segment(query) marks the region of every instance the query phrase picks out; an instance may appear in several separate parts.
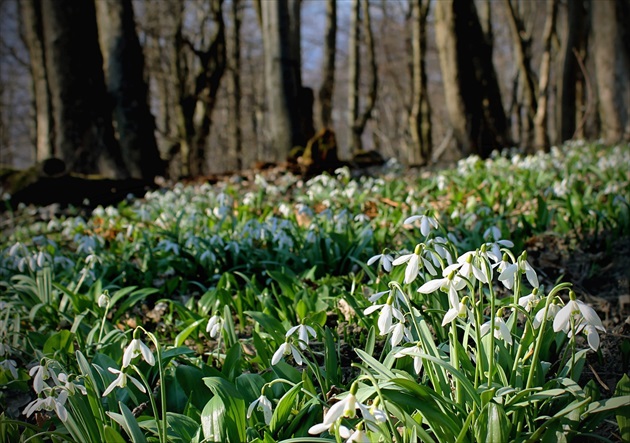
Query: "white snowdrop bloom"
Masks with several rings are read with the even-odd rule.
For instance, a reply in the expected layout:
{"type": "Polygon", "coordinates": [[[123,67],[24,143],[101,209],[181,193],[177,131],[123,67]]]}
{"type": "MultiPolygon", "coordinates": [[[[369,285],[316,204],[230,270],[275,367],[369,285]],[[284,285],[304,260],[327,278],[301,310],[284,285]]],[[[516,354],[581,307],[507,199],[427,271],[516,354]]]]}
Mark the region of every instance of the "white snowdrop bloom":
{"type": "MultiPolygon", "coordinates": [[[[547,320],[554,319],[561,308],[557,304],[553,303],[548,306],[547,312],[547,320]]],[[[544,307],[537,312],[533,321],[533,326],[535,329],[539,328],[542,323],[545,311],[544,307]]]]}
{"type": "Polygon", "coordinates": [[[410,284],[416,279],[419,274],[420,268],[423,265],[431,275],[437,275],[437,272],[431,262],[420,255],[422,249],[422,245],[417,245],[413,253],[409,254],[405,254],[395,259],[392,263],[393,266],[397,266],[406,263],[407,265],[405,272],[404,284],[410,284]]]}
{"type": "Polygon", "coordinates": [[[525,296],[519,298],[518,303],[521,306],[528,312],[529,312],[535,307],[539,300],[538,292],[538,288],[534,288],[532,292],[525,296]]]}
{"type": "Polygon", "coordinates": [[[342,438],[346,439],[346,443],[372,443],[372,441],[364,430],[359,428],[353,431],[342,425],[339,428],[339,434],[342,438]]]}
{"type": "Polygon", "coordinates": [[[408,347],[402,349],[394,354],[394,358],[401,358],[407,356],[413,357],[414,372],[419,375],[422,369],[422,365],[423,365],[421,356],[422,352],[420,341],[416,346],[408,347]]]}
{"type": "Polygon", "coordinates": [[[33,388],[36,393],[41,393],[44,389],[46,387],[45,380],[51,379],[55,385],[59,384],[56,374],[51,370],[45,365],[38,365],[34,366],[30,369],[29,374],[33,380],[33,388]]]}
{"type": "Polygon", "coordinates": [[[553,328],[555,332],[563,331],[571,336],[571,320],[573,319],[575,333],[579,333],[583,330],[586,332],[589,345],[593,350],[597,350],[599,343],[599,338],[597,331],[605,332],[605,328],[595,310],[581,301],[575,299],[575,293],[571,290],[569,302],[564,307],[559,310],[554,319],[553,328]]]}
{"type": "Polygon", "coordinates": [[[59,386],[68,391],[72,395],[76,394],[76,392],[80,392],[83,395],[87,395],[87,389],[82,385],[71,382],[68,377],[65,373],[60,373],[58,376],[59,386]]]}
{"type": "Polygon", "coordinates": [[[297,335],[299,339],[299,346],[303,351],[306,347],[309,343],[309,333],[314,339],[316,336],[316,331],[310,326],[304,324],[300,324],[292,327],[288,330],[285,336],[287,338],[293,335],[297,335]]]}
{"type": "MultiPolygon", "coordinates": [[[[511,334],[509,329],[505,323],[502,317],[496,316],[494,320],[494,336],[495,338],[504,340],[507,343],[511,345],[512,343],[512,339],[511,334]]],[[[491,326],[491,321],[488,321],[481,326],[480,330],[481,336],[485,336],[490,330],[491,326]]]]}
{"type": "Polygon", "coordinates": [[[420,230],[422,235],[426,237],[430,233],[431,229],[438,229],[438,224],[437,220],[433,217],[426,215],[415,215],[409,217],[403,221],[403,224],[412,224],[420,219],[420,230]]]}
{"type": "Polygon", "coordinates": [[[145,344],[139,339],[134,338],[130,343],[126,349],[123,355],[123,363],[122,367],[124,368],[128,367],[133,359],[140,355],[149,365],[153,366],[155,363],[155,359],[153,354],[146,344],[145,344]]]}
{"type": "Polygon", "coordinates": [[[467,308],[465,303],[460,302],[456,305],[451,307],[446,313],[444,317],[441,325],[444,326],[454,320],[458,317],[465,317],[467,312],[467,308]]]}
{"type": "Polygon", "coordinates": [[[447,293],[450,306],[454,307],[459,305],[459,297],[457,293],[466,286],[466,281],[454,274],[456,272],[448,267],[443,271],[446,275],[444,278],[429,280],[418,289],[418,292],[426,294],[430,294],[440,289],[447,293]]]}
{"type": "Polygon", "coordinates": [[[7,359],[0,362],[0,367],[6,371],[9,371],[12,377],[17,380],[19,376],[17,369],[17,365],[15,361],[11,359],[7,359]]]}
{"type": "Polygon", "coordinates": [[[39,398],[29,403],[23,411],[23,413],[26,417],[30,417],[34,412],[42,410],[49,411],[54,411],[62,422],[66,422],[68,415],[65,405],[68,395],[68,391],[62,390],[57,397],[51,396],[43,398],[39,398]]]}
{"type": "Polygon", "coordinates": [[[278,349],[274,354],[272,358],[271,364],[276,365],[283,357],[287,355],[292,354],[295,361],[298,365],[302,365],[303,361],[302,357],[299,351],[293,344],[289,343],[288,338],[278,349]]]}
{"type": "Polygon", "coordinates": [[[404,321],[404,317],[401,311],[393,306],[394,297],[391,294],[385,304],[375,305],[371,306],[364,310],[364,315],[369,315],[377,310],[381,310],[377,323],[380,335],[386,335],[392,327],[393,319],[396,318],[402,322],[404,321]]]}
{"type": "Polygon", "coordinates": [[[270,425],[273,414],[272,405],[270,400],[265,396],[261,395],[249,405],[247,412],[247,419],[251,418],[252,413],[255,409],[263,412],[265,423],[266,425],[270,425]]]}
{"type": "Polygon", "coordinates": [[[390,342],[392,347],[396,347],[406,336],[409,337],[410,333],[403,322],[398,322],[390,327],[388,333],[391,333],[390,342]]]}
{"type": "Polygon", "coordinates": [[[217,315],[213,315],[209,320],[205,330],[210,334],[210,338],[216,338],[219,334],[221,330],[224,326],[224,322],[222,318],[217,315]]]}
{"type": "Polygon", "coordinates": [[[117,378],[109,385],[103,393],[102,396],[105,397],[111,393],[116,387],[125,388],[130,380],[142,393],[146,393],[146,389],[138,380],[133,377],[128,375],[120,370],[110,367],[109,366],[108,371],[114,374],[117,374],[117,378]]]}
{"type": "Polygon", "coordinates": [[[105,292],[98,297],[97,304],[100,308],[104,308],[108,306],[110,302],[110,299],[107,293],[105,292]]]}
{"type": "Polygon", "coordinates": [[[327,430],[341,418],[354,418],[356,415],[356,409],[360,410],[364,420],[374,422],[384,422],[386,419],[384,412],[375,407],[371,408],[364,404],[359,402],[356,398],[356,393],[358,389],[357,382],[353,383],[347,396],[333,405],[324,416],[323,422],[313,426],[308,430],[309,434],[319,434],[327,430]]]}
{"type": "Polygon", "coordinates": [[[377,262],[382,266],[385,271],[389,273],[392,268],[393,257],[391,255],[383,253],[384,254],[378,254],[373,256],[367,261],[367,265],[370,266],[377,262]]]}
{"type": "Polygon", "coordinates": [[[514,285],[515,279],[518,272],[524,272],[528,281],[532,287],[537,288],[539,287],[539,282],[535,271],[526,259],[526,253],[524,252],[515,263],[507,265],[498,278],[508,289],[512,289],[514,285]]]}

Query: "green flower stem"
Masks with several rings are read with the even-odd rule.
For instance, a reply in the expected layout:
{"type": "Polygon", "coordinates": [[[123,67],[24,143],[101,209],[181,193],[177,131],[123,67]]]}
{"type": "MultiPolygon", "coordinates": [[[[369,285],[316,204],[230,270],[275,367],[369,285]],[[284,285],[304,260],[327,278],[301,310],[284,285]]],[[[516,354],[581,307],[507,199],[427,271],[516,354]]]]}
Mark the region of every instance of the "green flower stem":
{"type": "Polygon", "coordinates": [[[475,294],[474,288],[471,292],[474,312],[475,325],[476,347],[475,351],[476,353],[475,379],[474,384],[475,388],[478,388],[480,382],[483,377],[483,359],[481,356],[482,343],[481,345],[481,334],[480,330],[482,323],[482,318],[483,296],[482,288],[480,285],[479,302],[475,302],[474,294],[475,294]]]}
{"type": "MultiPolygon", "coordinates": [[[[453,367],[457,370],[459,370],[459,356],[457,344],[457,324],[456,319],[451,321],[451,363],[453,367]]],[[[455,399],[458,405],[462,406],[462,400],[463,400],[461,383],[458,377],[454,377],[455,379],[455,399]]]]}
{"type": "MultiPolygon", "coordinates": [[[[143,383],[147,390],[147,394],[152,408],[154,412],[158,431],[158,436],[160,443],[167,443],[166,434],[161,426],[157,406],[153,395],[153,391],[146,378],[138,368],[134,365],[130,365],[131,368],[133,368],[143,383]]],[[[166,421],[165,419],[162,421],[166,421]]]]}
{"type": "Polygon", "coordinates": [[[97,344],[100,345],[101,343],[102,335],[104,328],[104,327],[108,313],[109,308],[110,304],[108,301],[105,308],[105,310],[101,323],[99,331],[98,340],[97,344]]]}
{"type": "MultiPolygon", "coordinates": [[[[161,348],[155,335],[145,330],[141,326],[137,329],[142,329],[149,338],[154,343],[156,350],[156,358],[158,365],[158,378],[160,386],[161,416],[161,422],[158,422],[158,428],[159,430],[161,425],[161,431],[159,432],[163,437],[163,442],[166,443],[168,434],[167,433],[168,426],[167,417],[166,392],[165,379],[165,374],[162,359],[161,348]]],[[[158,420],[157,413],[157,409],[153,408],[156,414],[156,421],[158,420]]]]}
{"type": "Polygon", "coordinates": [[[495,323],[496,316],[495,307],[495,296],[492,284],[489,284],[490,312],[490,322],[491,322],[489,334],[490,334],[490,346],[488,374],[487,382],[489,389],[491,386],[493,377],[495,352],[494,347],[495,337],[494,339],[495,323]]]}

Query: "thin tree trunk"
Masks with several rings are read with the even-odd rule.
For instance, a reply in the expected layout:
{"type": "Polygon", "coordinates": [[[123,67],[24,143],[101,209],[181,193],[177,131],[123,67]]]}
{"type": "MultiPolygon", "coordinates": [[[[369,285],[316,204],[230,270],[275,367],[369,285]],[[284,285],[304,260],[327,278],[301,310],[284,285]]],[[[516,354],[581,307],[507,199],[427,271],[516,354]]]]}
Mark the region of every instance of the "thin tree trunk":
{"type": "Polygon", "coordinates": [[[429,7],[429,0],[422,4],[423,0],[412,0],[412,92],[413,98],[410,116],[410,131],[413,144],[412,148],[409,152],[409,165],[423,165],[429,162],[432,150],[431,127],[430,104],[428,99],[427,80],[425,65],[426,41],[426,23],[429,7]]]}
{"type": "Polygon", "coordinates": [[[241,126],[241,81],[240,72],[241,68],[240,41],[240,29],[242,17],[240,0],[232,0],[231,11],[232,25],[229,29],[229,46],[228,59],[229,73],[227,86],[228,90],[228,98],[229,102],[228,109],[229,116],[228,121],[230,152],[235,161],[237,171],[241,170],[243,166],[242,139],[241,126]]]}
{"type": "Polygon", "coordinates": [[[352,6],[350,48],[349,62],[350,70],[349,116],[349,121],[351,129],[351,146],[354,154],[360,153],[363,149],[361,138],[375,105],[378,85],[378,80],[373,35],[370,18],[369,1],[362,0],[360,5],[358,0],[354,0],[352,6]],[[366,45],[367,71],[369,79],[366,101],[363,112],[359,112],[359,97],[360,59],[359,55],[360,17],[361,9],[363,13],[363,33],[366,45]]]}
{"type": "Polygon", "coordinates": [[[536,113],[534,121],[535,131],[534,143],[536,150],[548,150],[550,145],[549,140],[547,124],[548,117],[548,88],[550,75],[551,59],[551,46],[556,17],[557,7],[557,0],[547,0],[546,20],[543,35],[543,51],[539,74],[539,92],[536,113]]]}
{"type": "Polygon", "coordinates": [[[131,0],[100,0],[96,2],[99,37],[103,55],[107,88],[114,105],[113,114],[119,141],[124,161],[132,177],[152,180],[159,175],[164,175],[165,169],[158,150],[155,135],[155,124],[148,105],[148,90],[144,77],[144,55],[136,32],[134,15],[131,0]]]}
{"type": "Polygon", "coordinates": [[[326,20],[323,63],[323,81],[319,91],[320,113],[320,123],[323,128],[332,128],[332,113],[335,77],[336,36],[337,32],[337,0],[327,0],[326,7],[326,20]]]}

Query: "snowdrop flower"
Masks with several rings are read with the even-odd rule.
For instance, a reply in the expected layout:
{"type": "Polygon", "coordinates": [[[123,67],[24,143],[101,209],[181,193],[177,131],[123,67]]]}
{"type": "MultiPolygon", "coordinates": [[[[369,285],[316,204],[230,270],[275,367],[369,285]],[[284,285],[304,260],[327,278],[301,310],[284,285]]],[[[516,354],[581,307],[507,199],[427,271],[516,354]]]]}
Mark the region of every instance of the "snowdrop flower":
{"type": "Polygon", "coordinates": [[[392,268],[393,257],[391,255],[382,253],[384,254],[378,254],[373,256],[367,261],[367,265],[370,266],[378,261],[385,271],[389,273],[392,268]]]}
{"type": "Polygon", "coordinates": [[[446,313],[444,317],[441,325],[444,326],[454,320],[458,317],[465,317],[467,313],[467,306],[466,308],[467,296],[462,301],[451,307],[446,313]]]}
{"type": "Polygon", "coordinates": [[[265,396],[261,395],[249,405],[247,412],[247,419],[251,418],[252,413],[255,409],[263,412],[265,422],[266,426],[270,424],[273,414],[271,401],[265,396]]]}
{"type": "Polygon", "coordinates": [[[408,284],[412,283],[418,276],[421,264],[426,268],[431,275],[437,275],[436,270],[430,262],[420,255],[422,245],[417,245],[413,253],[400,256],[392,262],[392,266],[397,266],[407,262],[404,283],[408,284]]]}
{"type": "Polygon", "coordinates": [[[501,273],[498,278],[508,289],[512,289],[514,285],[516,275],[519,271],[525,273],[527,279],[532,287],[536,288],[540,287],[536,273],[526,259],[526,252],[524,252],[519,258],[516,263],[508,265],[501,273]]]}
{"type": "Polygon", "coordinates": [[[570,291],[570,301],[556,314],[553,324],[553,328],[555,332],[562,331],[566,333],[571,333],[571,322],[573,319],[573,326],[576,330],[575,333],[579,333],[583,329],[586,331],[589,344],[595,351],[599,345],[599,337],[595,338],[593,334],[597,335],[597,329],[605,333],[605,329],[595,310],[580,300],[576,300],[574,291],[570,291]]]}
{"type": "Polygon", "coordinates": [[[274,354],[271,361],[272,365],[276,365],[281,360],[283,356],[287,355],[292,354],[295,361],[298,365],[302,365],[303,361],[302,357],[299,351],[293,344],[289,343],[288,338],[286,342],[282,344],[274,354]]]}
{"type": "MultiPolygon", "coordinates": [[[[511,334],[509,329],[505,323],[501,315],[502,310],[500,308],[494,320],[494,336],[495,338],[504,340],[507,344],[512,344],[512,339],[511,334]]],[[[481,336],[485,335],[490,331],[491,325],[491,321],[488,321],[481,326],[480,330],[481,336]]]]}
{"type": "Polygon", "coordinates": [[[409,217],[403,221],[403,224],[412,224],[418,220],[420,220],[420,226],[421,234],[426,237],[430,233],[431,229],[438,229],[438,224],[435,218],[430,216],[424,215],[415,215],[410,217],[409,217]]]}
{"type": "Polygon", "coordinates": [[[391,326],[388,333],[392,333],[391,334],[390,340],[392,348],[393,347],[397,346],[402,340],[405,336],[409,337],[410,333],[403,322],[399,322],[396,324],[391,326]]]}
{"type": "Polygon", "coordinates": [[[518,303],[521,306],[529,313],[533,307],[535,307],[539,300],[538,293],[538,288],[534,288],[532,292],[525,296],[519,298],[518,303]]]}
{"type": "Polygon", "coordinates": [[[210,318],[206,327],[206,332],[209,332],[211,338],[216,338],[220,332],[224,325],[223,319],[219,316],[215,314],[215,315],[210,318]]]}
{"type": "Polygon", "coordinates": [[[0,362],[0,367],[5,370],[8,370],[11,374],[13,378],[17,380],[19,376],[17,369],[17,365],[15,361],[11,359],[7,359],[0,362]]]}
{"type": "Polygon", "coordinates": [[[108,296],[107,291],[106,291],[100,295],[98,299],[97,304],[100,308],[104,308],[108,306],[110,302],[110,298],[108,296]]]}
{"type": "Polygon", "coordinates": [[[344,426],[339,426],[339,434],[342,438],[347,439],[345,443],[371,443],[372,441],[368,436],[366,432],[364,431],[360,425],[359,425],[356,430],[352,432],[351,430],[344,426]]]}
{"type": "Polygon", "coordinates": [[[295,333],[299,339],[299,346],[303,351],[306,347],[309,343],[309,333],[314,339],[316,336],[316,331],[310,326],[304,324],[300,324],[289,329],[285,335],[287,338],[295,333]]]}
{"type": "Polygon", "coordinates": [[[421,344],[419,341],[416,346],[408,347],[404,348],[393,355],[396,358],[401,358],[407,356],[413,357],[414,372],[419,375],[422,369],[422,359],[420,355],[422,352],[421,344]]]}
{"type": "Polygon", "coordinates": [[[447,267],[443,272],[447,274],[444,278],[431,280],[422,285],[417,291],[421,293],[428,294],[440,289],[448,293],[449,303],[451,307],[456,307],[459,303],[459,297],[457,292],[465,287],[466,283],[465,280],[455,275],[455,271],[447,267]]]}
{"type": "Polygon", "coordinates": [[[126,374],[120,370],[110,367],[109,366],[108,371],[114,374],[118,374],[117,378],[109,385],[103,393],[102,396],[105,397],[111,393],[116,387],[125,388],[130,380],[142,393],[146,393],[145,387],[136,379],[126,374]]]}
{"type": "Polygon", "coordinates": [[[57,377],[54,371],[48,369],[46,365],[36,365],[30,369],[29,374],[33,379],[33,388],[36,393],[41,393],[46,386],[44,381],[50,378],[52,379],[55,385],[59,385],[57,377]]]}
{"type": "MultiPolygon", "coordinates": [[[[547,309],[547,320],[554,319],[559,311],[560,311],[560,307],[555,303],[551,303],[547,309]]],[[[533,321],[533,326],[535,329],[539,328],[542,323],[545,311],[544,307],[537,312],[533,321]]]]}
{"type": "Polygon", "coordinates": [[[126,349],[123,356],[123,363],[122,367],[124,368],[128,367],[133,359],[142,354],[142,358],[150,365],[154,367],[155,361],[153,354],[146,344],[143,343],[140,339],[134,338],[126,349]]]}
{"type": "Polygon", "coordinates": [[[87,395],[87,391],[85,387],[81,385],[73,383],[74,382],[69,381],[68,376],[64,373],[60,373],[58,377],[59,384],[58,385],[69,392],[70,394],[74,395],[78,391],[83,395],[87,395]]]}
{"type": "Polygon", "coordinates": [[[49,411],[54,411],[62,422],[66,421],[68,417],[67,411],[65,405],[68,395],[68,391],[62,390],[57,397],[50,396],[48,397],[36,399],[27,405],[23,412],[26,417],[30,417],[34,412],[42,410],[49,411]]]}
{"type": "Polygon", "coordinates": [[[394,298],[391,294],[385,304],[375,305],[371,306],[364,310],[364,315],[369,315],[377,310],[381,310],[377,323],[379,328],[380,335],[386,335],[390,330],[392,326],[393,318],[395,318],[403,322],[404,318],[402,312],[398,309],[392,306],[394,298]]]}
{"type": "Polygon", "coordinates": [[[384,422],[386,419],[384,412],[375,407],[372,409],[366,405],[357,401],[356,397],[356,393],[358,389],[358,385],[355,381],[351,386],[350,391],[346,397],[332,406],[324,416],[323,422],[315,425],[310,428],[308,432],[311,434],[319,434],[330,429],[330,427],[343,417],[352,418],[356,417],[356,410],[359,409],[363,415],[364,419],[375,422],[384,422]]]}

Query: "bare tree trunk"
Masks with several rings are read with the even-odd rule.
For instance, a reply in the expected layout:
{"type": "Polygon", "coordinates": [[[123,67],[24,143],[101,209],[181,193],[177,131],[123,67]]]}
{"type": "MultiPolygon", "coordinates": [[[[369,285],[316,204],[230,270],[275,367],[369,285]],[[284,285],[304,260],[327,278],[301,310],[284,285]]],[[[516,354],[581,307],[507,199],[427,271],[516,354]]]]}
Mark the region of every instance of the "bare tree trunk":
{"type": "Polygon", "coordinates": [[[100,0],[96,2],[99,37],[103,55],[107,88],[114,105],[113,111],[115,126],[124,161],[132,177],[152,180],[159,175],[164,175],[165,169],[158,150],[154,132],[155,124],[148,105],[147,86],[144,77],[144,55],[136,32],[134,15],[131,0],[100,0]]]}
{"type": "Polygon", "coordinates": [[[334,91],[335,73],[336,40],[337,28],[337,0],[327,0],[326,7],[326,20],[323,63],[323,81],[319,91],[320,113],[320,123],[323,128],[332,128],[332,107],[334,91]]]}
{"type": "Polygon", "coordinates": [[[487,44],[492,47],[493,43],[492,17],[492,0],[483,0],[479,14],[480,22],[487,44]]]}
{"type": "Polygon", "coordinates": [[[467,0],[442,0],[436,3],[436,37],[444,86],[447,109],[454,134],[463,155],[477,154],[483,157],[488,157],[491,151],[507,145],[507,122],[501,100],[500,92],[492,60],[491,48],[486,44],[474,3],[467,0]]]}
{"type": "Polygon", "coordinates": [[[507,10],[508,24],[512,34],[514,51],[516,58],[516,62],[521,73],[520,77],[523,94],[523,102],[525,109],[524,132],[521,138],[521,143],[528,150],[532,150],[533,123],[537,107],[535,86],[534,83],[534,75],[531,69],[531,33],[526,30],[523,20],[514,8],[511,0],[503,0],[507,10]]]}
{"type": "Polygon", "coordinates": [[[378,79],[373,36],[370,17],[369,2],[364,0],[359,5],[359,0],[353,0],[352,7],[350,36],[349,41],[350,48],[349,53],[349,112],[348,117],[351,130],[351,148],[354,154],[360,153],[363,149],[361,137],[375,105],[378,85],[378,79]],[[369,77],[367,97],[363,112],[359,112],[360,60],[359,52],[360,46],[360,37],[361,9],[363,13],[363,32],[366,44],[367,70],[369,77]]]}
{"type": "Polygon", "coordinates": [[[616,0],[597,0],[592,3],[592,29],[594,41],[594,51],[598,96],[599,114],[602,125],[602,135],[608,143],[617,143],[623,139],[624,131],[628,116],[628,103],[627,80],[630,76],[628,68],[628,58],[622,42],[620,24],[616,9],[616,0]]]}
{"type": "Polygon", "coordinates": [[[240,41],[240,29],[242,17],[240,0],[232,0],[231,11],[232,25],[229,29],[229,45],[228,60],[229,74],[227,83],[229,104],[228,110],[229,114],[228,122],[230,151],[233,158],[235,159],[236,169],[240,171],[243,167],[242,139],[241,128],[241,81],[240,72],[241,68],[240,41]]]}
{"type": "Polygon", "coordinates": [[[300,61],[293,58],[296,52],[291,50],[290,38],[291,34],[289,7],[288,0],[280,0],[272,2],[261,1],[262,13],[266,93],[269,113],[272,144],[276,159],[287,159],[294,146],[304,146],[305,142],[301,133],[301,120],[298,103],[300,98],[301,88],[297,72],[300,68],[300,61]]]}
{"type": "Polygon", "coordinates": [[[548,117],[548,88],[550,75],[551,59],[551,46],[556,17],[557,7],[557,0],[547,0],[546,20],[543,35],[543,51],[539,74],[539,89],[536,113],[534,121],[535,129],[534,145],[536,150],[548,150],[550,145],[549,140],[547,124],[548,117]]]}
{"type": "MultiPolygon", "coordinates": [[[[43,54],[45,74],[50,100],[51,117],[45,115],[40,118],[54,123],[51,140],[54,148],[47,150],[64,160],[69,171],[90,174],[99,174],[115,178],[123,178],[128,176],[111,124],[111,109],[106,90],[102,67],[103,59],[99,48],[95,9],[93,2],[76,2],[69,0],[42,0],[35,8],[41,12],[41,32],[36,31],[34,35],[42,37],[40,43],[43,54]]],[[[38,112],[48,113],[45,107],[39,108],[38,112]]],[[[29,23],[37,26],[36,18],[29,23]]]]}
{"type": "Polygon", "coordinates": [[[25,0],[20,2],[23,33],[29,54],[34,108],[35,136],[35,161],[40,162],[56,155],[54,151],[54,122],[52,118],[52,107],[45,62],[45,56],[43,44],[44,39],[41,12],[41,0],[25,0]]]}
{"type": "Polygon", "coordinates": [[[426,41],[426,21],[429,9],[429,0],[423,4],[423,0],[412,0],[412,90],[413,98],[411,111],[409,119],[410,123],[410,131],[413,145],[409,152],[409,165],[423,165],[428,163],[431,157],[432,148],[430,104],[428,99],[427,80],[425,65],[426,41]]]}

